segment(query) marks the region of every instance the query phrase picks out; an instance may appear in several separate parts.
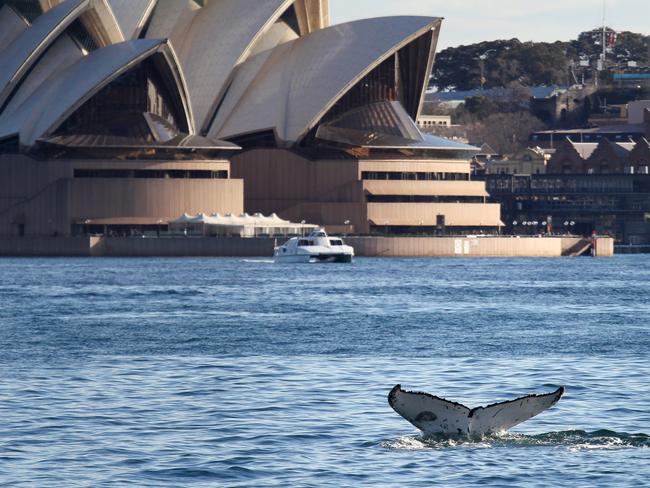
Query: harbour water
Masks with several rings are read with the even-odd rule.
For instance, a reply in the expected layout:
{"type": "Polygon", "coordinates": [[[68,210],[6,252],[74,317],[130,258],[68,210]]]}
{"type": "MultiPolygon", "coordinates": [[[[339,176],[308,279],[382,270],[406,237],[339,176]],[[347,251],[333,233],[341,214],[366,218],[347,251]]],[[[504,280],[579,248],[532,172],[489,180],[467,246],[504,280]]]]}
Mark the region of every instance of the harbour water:
{"type": "Polygon", "coordinates": [[[207,259],[0,259],[0,486],[211,486],[488,486],[643,486],[650,477],[650,305],[650,256],[618,256],[611,259],[359,259],[352,265],[277,265],[265,260],[207,259]],[[385,397],[396,383],[475,406],[566,386],[567,394],[555,407],[504,436],[469,442],[425,438],[389,408],[385,397]]]}

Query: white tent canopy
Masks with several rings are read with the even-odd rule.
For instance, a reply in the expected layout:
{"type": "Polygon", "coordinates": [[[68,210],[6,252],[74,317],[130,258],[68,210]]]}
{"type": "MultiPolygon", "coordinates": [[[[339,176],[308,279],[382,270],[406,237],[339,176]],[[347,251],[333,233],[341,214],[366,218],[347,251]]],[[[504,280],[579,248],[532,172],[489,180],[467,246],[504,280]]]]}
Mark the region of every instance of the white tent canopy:
{"type": "Polygon", "coordinates": [[[319,226],[303,223],[294,223],[282,219],[275,213],[267,217],[258,213],[253,215],[245,214],[235,215],[231,214],[221,215],[217,213],[209,215],[200,213],[194,216],[186,214],[169,223],[170,229],[175,230],[200,232],[204,235],[239,235],[243,237],[253,237],[259,235],[296,235],[311,231],[319,226]]]}

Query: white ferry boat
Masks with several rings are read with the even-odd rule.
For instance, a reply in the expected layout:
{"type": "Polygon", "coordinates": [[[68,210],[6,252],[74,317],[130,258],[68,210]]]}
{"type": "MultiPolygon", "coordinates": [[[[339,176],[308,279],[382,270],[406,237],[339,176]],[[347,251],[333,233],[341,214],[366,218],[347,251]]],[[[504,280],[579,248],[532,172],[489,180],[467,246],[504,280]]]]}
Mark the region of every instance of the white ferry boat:
{"type": "Polygon", "coordinates": [[[293,238],[288,241],[282,246],[275,248],[274,257],[276,262],[316,263],[323,262],[348,263],[352,262],[354,255],[354,249],[350,246],[346,245],[340,237],[329,237],[324,229],[316,229],[309,236],[293,238]]]}

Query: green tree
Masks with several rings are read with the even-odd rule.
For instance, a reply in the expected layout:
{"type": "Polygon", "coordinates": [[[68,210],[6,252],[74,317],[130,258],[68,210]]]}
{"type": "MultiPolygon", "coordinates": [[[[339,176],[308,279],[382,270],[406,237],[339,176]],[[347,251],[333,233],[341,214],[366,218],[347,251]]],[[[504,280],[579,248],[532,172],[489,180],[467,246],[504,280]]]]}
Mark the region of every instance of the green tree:
{"type": "MultiPolygon", "coordinates": [[[[571,84],[570,65],[578,65],[581,60],[587,59],[593,62],[602,53],[602,40],[599,41],[598,30],[581,33],[576,40],[565,42],[558,41],[553,43],[533,42],[522,43],[517,39],[491,41],[442,50],[437,57],[433,73],[433,84],[439,89],[470,90],[480,88],[482,79],[484,88],[504,87],[513,82],[528,86],[540,85],[571,84]]],[[[650,36],[629,32],[620,32],[616,44],[608,58],[613,63],[624,64],[628,61],[635,61],[641,65],[650,64],[650,36]]]]}

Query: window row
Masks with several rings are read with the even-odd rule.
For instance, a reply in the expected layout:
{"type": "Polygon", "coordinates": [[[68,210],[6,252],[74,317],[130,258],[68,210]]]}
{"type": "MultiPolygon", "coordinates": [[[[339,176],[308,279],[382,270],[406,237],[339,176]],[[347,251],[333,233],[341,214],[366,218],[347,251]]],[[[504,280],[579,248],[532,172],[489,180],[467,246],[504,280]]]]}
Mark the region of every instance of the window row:
{"type": "Polygon", "coordinates": [[[418,181],[469,181],[470,177],[469,173],[432,172],[362,172],[362,180],[385,180],[418,181]]]}
{"type": "Polygon", "coordinates": [[[206,170],[143,170],[121,169],[74,169],[74,178],[111,178],[128,179],[132,178],[139,179],[228,179],[229,175],[227,170],[220,170],[216,171],[206,170]]]}
{"type": "Polygon", "coordinates": [[[444,196],[422,195],[367,195],[367,202],[370,203],[485,203],[484,197],[478,196],[444,196]]]}

